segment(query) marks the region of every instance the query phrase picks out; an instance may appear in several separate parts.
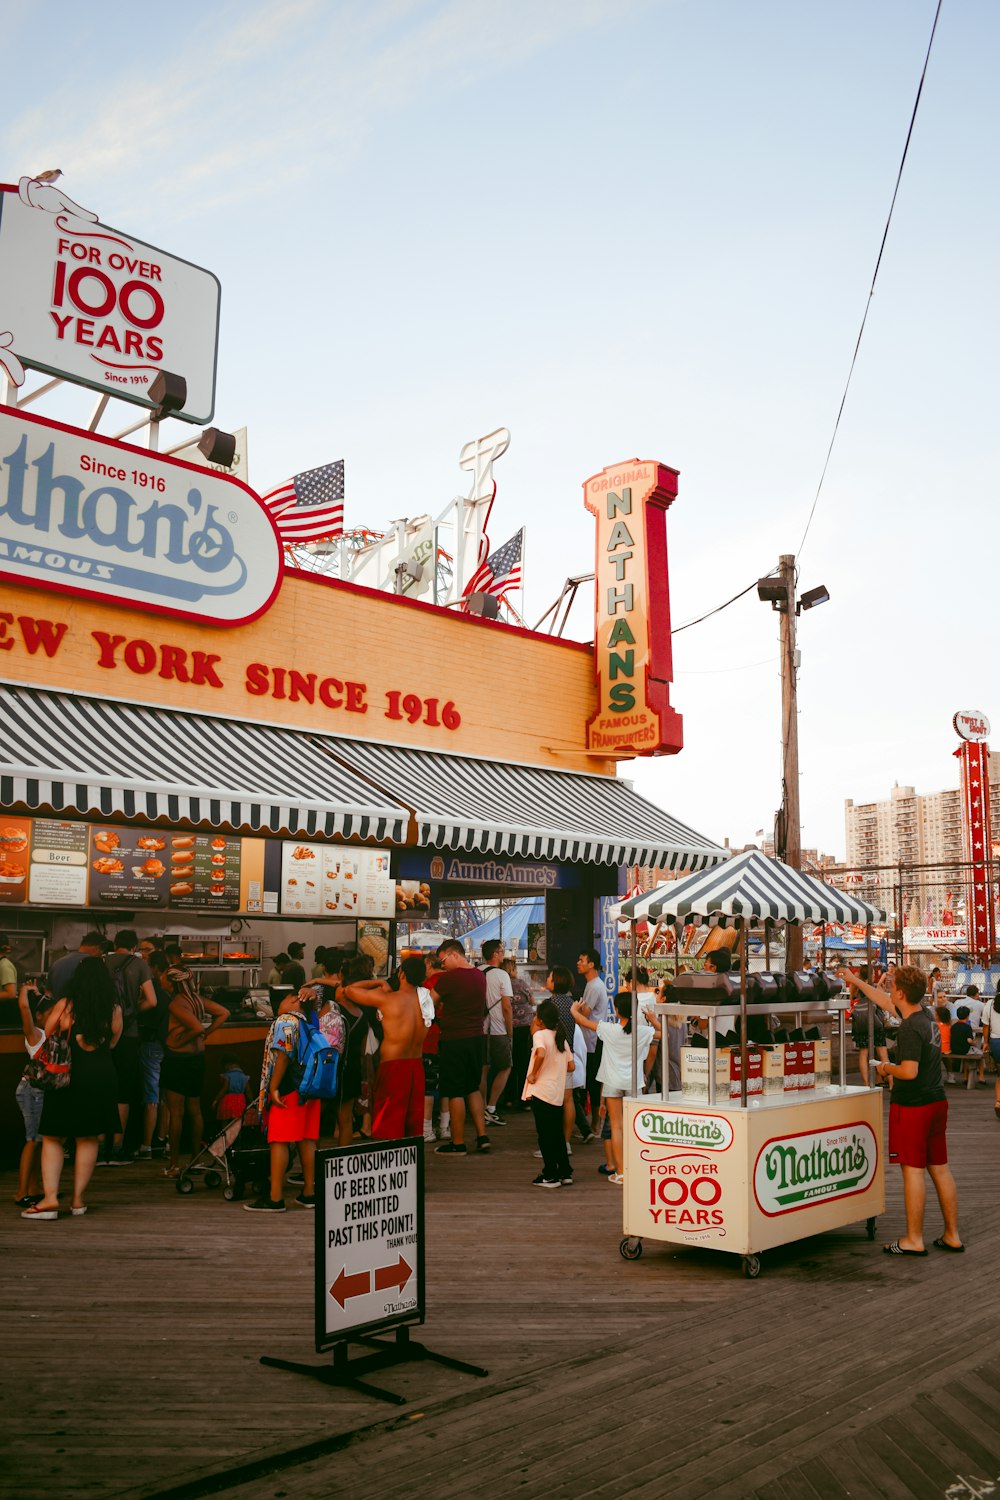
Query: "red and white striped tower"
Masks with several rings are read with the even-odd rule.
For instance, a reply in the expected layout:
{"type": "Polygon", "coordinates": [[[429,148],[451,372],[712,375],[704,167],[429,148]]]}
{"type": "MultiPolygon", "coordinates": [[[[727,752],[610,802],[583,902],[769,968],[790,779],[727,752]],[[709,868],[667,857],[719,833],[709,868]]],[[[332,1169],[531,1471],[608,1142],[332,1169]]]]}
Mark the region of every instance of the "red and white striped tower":
{"type": "Polygon", "coordinates": [[[991,840],[988,756],[989,722],[983,714],[972,711],[964,711],[954,715],[953,724],[963,743],[955,754],[960,759],[963,826],[966,859],[969,865],[967,880],[967,930],[969,950],[977,962],[988,968],[993,960],[996,944],[994,914],[990,883],[991,840]]]}

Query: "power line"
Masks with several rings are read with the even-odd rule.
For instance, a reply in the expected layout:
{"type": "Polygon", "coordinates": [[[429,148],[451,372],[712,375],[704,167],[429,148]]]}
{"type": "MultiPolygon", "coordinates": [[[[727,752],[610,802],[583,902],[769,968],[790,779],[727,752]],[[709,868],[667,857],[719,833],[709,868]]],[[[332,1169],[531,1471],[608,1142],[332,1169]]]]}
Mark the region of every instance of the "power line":
{"type": "Polygon", "coordinates": [[[757,583],[757,579],[724,603],[710,610],[701,616],[673,629],[670,634],[675,635],[703,621],[727,608],[755,588],[757,583]]]}
{"type": "Polygon", "coordinates": [[[886,244],[891,222],[918,110],[943,0],[938,0],[926,54],[890,206],[866,303],[846,382],[816,492],[796,555],[800,557],[810,529],[827,472],[854,371],[886,244]]]}

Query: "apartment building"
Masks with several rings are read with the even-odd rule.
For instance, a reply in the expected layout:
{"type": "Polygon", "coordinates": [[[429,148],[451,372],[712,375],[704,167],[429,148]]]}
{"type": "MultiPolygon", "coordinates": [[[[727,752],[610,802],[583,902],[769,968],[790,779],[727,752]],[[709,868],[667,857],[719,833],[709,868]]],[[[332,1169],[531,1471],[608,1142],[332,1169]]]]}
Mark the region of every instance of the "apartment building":
{"type": "MultiPolygon", "coordinates": [[[[921,795],[911,786],[895,785],[887,799],[858,805],[850,798],[845,801],[846,867],[856,873],[878,866],[957,866],[965,860],[959,788],[921,795]]],[[[958,896],[956,876],[943,870],[937,875],[928,870],[918,878],[906,880],[902,905],[904,918],[914,924],[939,922],[951,896],[958,896]]],[[[896,904],[898,877],[889,869],[859,881],[855,873],[852,883],[865,898],[890,908],[896,904]]],[[[990,804],[994,859],[1000,855],[1000,751],[989,755],[990,804]]]]}

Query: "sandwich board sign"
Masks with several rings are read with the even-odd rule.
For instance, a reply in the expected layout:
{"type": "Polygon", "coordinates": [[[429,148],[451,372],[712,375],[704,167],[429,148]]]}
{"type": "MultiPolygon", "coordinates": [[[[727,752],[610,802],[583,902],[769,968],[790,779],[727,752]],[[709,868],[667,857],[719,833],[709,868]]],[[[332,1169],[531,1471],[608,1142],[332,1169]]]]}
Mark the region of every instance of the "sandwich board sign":
{"type": "Polygon", "coordinates": [[[315,1346],[319,1353],[345,1340],[425,1321],[423,1190],[423,1142],[416,1140],[380,1141],[316,1153],[316,1227],[315,1346]]]}

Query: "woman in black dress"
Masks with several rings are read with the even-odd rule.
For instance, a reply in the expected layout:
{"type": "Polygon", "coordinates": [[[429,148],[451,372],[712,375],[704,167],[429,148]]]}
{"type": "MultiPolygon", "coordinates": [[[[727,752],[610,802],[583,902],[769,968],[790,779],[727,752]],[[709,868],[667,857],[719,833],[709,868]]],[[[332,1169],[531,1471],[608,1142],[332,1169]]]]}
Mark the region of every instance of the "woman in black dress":
{"type": "Polygon", "coordinates": [[[58,1217],[60,1184],[67,1138],[76,1138],[71,1214],[79,1217],[87,1212],[83,1197],[90,1180],[103,1136],[118,1129],[117,1078],[111,1053],[121,1034],[122,1018],[109,973],[100,958],[84,958],[70,978],[65,999],[54,1005],[45,1020],[46,1036],[61,1032],[69,1034],[71,1053],[70,1083],[65,1088],[46,1091],[41,1120],[43,1198],[21,1214],[22,1218],[52,1220],[58,1217]]]}

